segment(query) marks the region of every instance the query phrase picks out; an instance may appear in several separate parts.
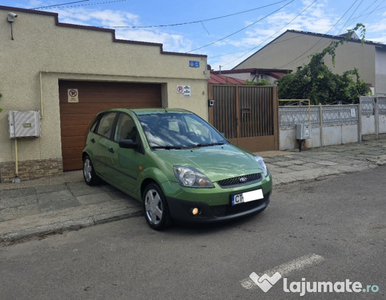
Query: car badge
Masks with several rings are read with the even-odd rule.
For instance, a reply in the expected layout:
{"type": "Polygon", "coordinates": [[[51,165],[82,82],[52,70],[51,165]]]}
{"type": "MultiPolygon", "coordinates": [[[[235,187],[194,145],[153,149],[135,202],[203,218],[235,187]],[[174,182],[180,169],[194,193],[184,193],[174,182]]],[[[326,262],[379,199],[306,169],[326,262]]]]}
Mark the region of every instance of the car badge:
{"type": "Polygon", "coordinates": [[[245,183],[247,181],[247,177],[242,177],[240,179],[239,177],[239,181],[242,183],[245,183]]]}

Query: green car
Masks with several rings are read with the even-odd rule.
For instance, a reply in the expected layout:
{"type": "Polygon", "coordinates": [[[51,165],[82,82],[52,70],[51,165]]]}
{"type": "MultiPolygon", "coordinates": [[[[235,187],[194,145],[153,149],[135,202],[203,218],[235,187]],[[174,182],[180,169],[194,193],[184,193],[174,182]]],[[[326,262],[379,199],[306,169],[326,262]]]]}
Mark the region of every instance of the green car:
{"type": "Polygon", "coordinates": [[[238,218],[264,210],[269,204],[272,185],[272,178],[262,158],[254,155],[229,143],[218,131],[194,113],[179,109],[128,109],[122,108],[106,110],[98,113],[91,124],[86,139],[86,145],[83,152],[83,173],[85,181],[88,185],[94,185],[103,180],[143,203],[146,220],[151,228],[158,230],[166,229],[173,221],[184,222],[208,223],[238,218]]]}

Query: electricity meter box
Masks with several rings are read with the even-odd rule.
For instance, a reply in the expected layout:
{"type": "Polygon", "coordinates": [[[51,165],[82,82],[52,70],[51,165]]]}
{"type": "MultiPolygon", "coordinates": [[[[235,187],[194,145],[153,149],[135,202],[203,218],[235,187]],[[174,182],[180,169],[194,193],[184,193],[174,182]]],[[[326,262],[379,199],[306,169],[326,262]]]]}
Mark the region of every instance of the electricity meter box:
{"type": "Polygon", "coordinates": [[[30,137],[41,137],[41,128],[40,115],[40,111],[8,111],[9,129],[9,138],[11,139],[15,138],[30,137]]]}
{"type": "Polygon", "coordinates": [[[296,132],[296,139],[298,140],[311,139],[311,124],[309,123],[306,123],[302,124],[296,124],[296,128],[295,126],[296,132]]]}

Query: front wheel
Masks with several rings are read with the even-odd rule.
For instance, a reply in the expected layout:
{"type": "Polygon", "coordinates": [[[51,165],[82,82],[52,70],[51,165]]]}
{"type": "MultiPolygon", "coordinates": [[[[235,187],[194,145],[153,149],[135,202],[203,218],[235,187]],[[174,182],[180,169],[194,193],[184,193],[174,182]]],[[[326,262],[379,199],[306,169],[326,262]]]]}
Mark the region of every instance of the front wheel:
{"type": "Polygon", "coordinates": [[[89,156],[88,155],[84,157],[83,164],[83,176],[85,181],[87,185],[93,186],[98,184],[100,181],[99,177],[96,174],[93,165],[89,156]]]}
{"type": "Polygon", "coordinates": [[[159,230],[163,230],[170,226],[172,222],[168,206],[166,200],[162,191],[157,184],[151,183],[145,189],[143,196],[143,202],[146,220],[149,225],[152,229],[159,230]]]}

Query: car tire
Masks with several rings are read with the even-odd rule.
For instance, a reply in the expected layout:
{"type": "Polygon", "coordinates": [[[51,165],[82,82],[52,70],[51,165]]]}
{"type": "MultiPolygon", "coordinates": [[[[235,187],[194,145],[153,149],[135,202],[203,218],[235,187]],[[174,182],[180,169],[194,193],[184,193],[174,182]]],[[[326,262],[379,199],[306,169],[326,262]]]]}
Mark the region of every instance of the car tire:
{"type": "Polygon", "coordinates": [[[86,184],[90,186],[92,186],[96,185],[100,183],[100,179],[99,178],[96,174],[92,163],[90,157],[87,155],[86,155],[83,160],[83,176],[86,184]]]}
{"type": "Polygon", "coordinates": [[[161,231],[169,227],[172,223],[171,219],[168,205],[164,195],[162,191],[158,185],[154,183],[150,183],[152,184],[147,185],[145,189],[142,197],[144,210],[145,214],[145,218],[147,222],[152,229],[161,231]]]}

